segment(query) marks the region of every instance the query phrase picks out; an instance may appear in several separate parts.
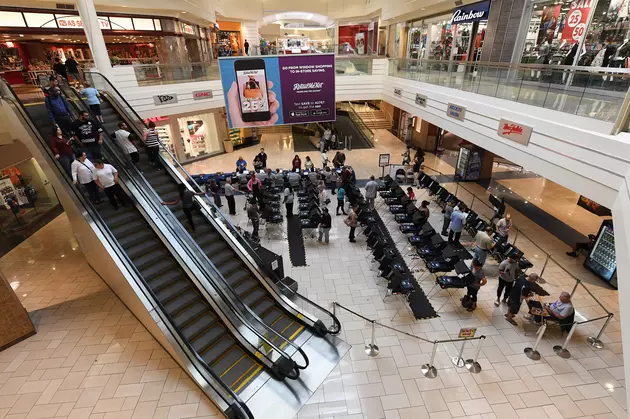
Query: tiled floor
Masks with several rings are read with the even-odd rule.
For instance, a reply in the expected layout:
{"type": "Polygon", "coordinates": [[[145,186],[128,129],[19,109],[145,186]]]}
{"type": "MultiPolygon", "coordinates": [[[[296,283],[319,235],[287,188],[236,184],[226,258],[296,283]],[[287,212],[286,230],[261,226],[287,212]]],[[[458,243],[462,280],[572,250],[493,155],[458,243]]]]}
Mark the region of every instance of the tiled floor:
{"type": "Polygon", "coordinates": [[[36,335],[0,353],[0,419],[72,418],[77,419],[212,418],[217,417],[217,410],[180,367],[146,330],[88,265],[75,240],[67,217],[63,214],[0,259],[0,268],[29,312],[38,331],[36,335]]]}
{"type": "MultiPolygon", "coordinates": [[[[449,360],[459,349],[453,344],[440,345],[436,356],[437,378],[432,380],[421,375],[420,366],[428,361],[433,346],[413,338],[377,327],[376,337],[381,353],[372,359],[364,353],[364,344],[370,340],[370,325],[346,312],[338,311],[343,330],[341,337],[353,345],[352,349],[301,411],[298,418],[431,418],[518,419],[571,418],[607,419],[627,417],[617,293],[582,268],[581,261],[566,257],[567,246],[515,211],[514,223],[557,261],[549,261],[544,274],[547,283],[543,285],[554,297],[562,290],[571,290],[575,282],[570,274],[578,276],[615,316],[602,338],[607,347],[597,352],[584,343],[586,337],[597,332],[603,321],[578,326],[569,346],[572,356],[568,361],[556,356],[551,347],[562,342],[558,330],[549,329],[539,348],[544,358],[534,363],[523,354],[524,347],[533,345],[535,328],[520,316],[516,328],[504,320],[505,307],[494,308],[497,268],[495,262],[488,262],[485,268],[490,282],[480,291],[479,308],[471,314],[459,307],[458,291],[441,291],[430,300],[441,316],[433,320],[413,321],[403,303],[394,296],[383,302],[385,285],[371,269],[363,235],[355,245],[347,242],[347,228],[340,217],[334,217],[330,245],[321,245],[310,239],[306,240],[307,267],[291,268],[286,237],[263,235],[263,245],[284,256],[286,274],[298,281],[301,293],[325,306],[334,301],[369,318],[430,340],[454,338],[461,327],[478,327],[477,334],[486,336],[479,361],[484,371],[476,375],[453,366],[449,360]]],[[[39,332],[36,336],[0,354],[0,419],[52,417],[93,418],[172,418],[216,416],[215,408],[88,266],[75,243],[67,218],[63,215],[0,260],[0,266],[33,317],[39,332]]],[[[573,298],[580,321],[599,316],[604,312],[586,292],[579,288],[573,298]]],[[[522,237],[516,241],[540,272],[545,259],[540,249],[522,237]]],[[[237,215],[232,219],[248,230],[240,196],[237,215]]],[[[433,204],[431,222],[439,226],[441,214],[433,204]]],[[[436,293],[430,277],[421,284],[427,293],[436,293]]],[[[480,185],[469,185],[480,198],[486,192],[480,185]]],[[[471,358],[476,348],[467,346],[463,358],[471,358]]],[[[426,277],[426,272],[418,272],[418,279],[426,277]]],[[[401,250],[406,253],[402,239],[401,250]]]]}

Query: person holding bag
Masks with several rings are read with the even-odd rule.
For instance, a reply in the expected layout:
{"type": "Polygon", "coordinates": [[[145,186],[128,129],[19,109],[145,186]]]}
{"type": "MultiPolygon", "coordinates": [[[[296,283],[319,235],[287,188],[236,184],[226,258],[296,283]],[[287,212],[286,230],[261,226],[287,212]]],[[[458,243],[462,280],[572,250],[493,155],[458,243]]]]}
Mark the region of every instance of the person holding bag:
{"type": "Polygon", "coordinates": [[[353,206],[350,213],[348,216],[344,221],[345,224],[349,227],[350,227],[349,237],[349,241],[350,243],[354,243],[356,242],[355,237],[355,231],[357,226],[358,218],[358,206],[353,206]]]}

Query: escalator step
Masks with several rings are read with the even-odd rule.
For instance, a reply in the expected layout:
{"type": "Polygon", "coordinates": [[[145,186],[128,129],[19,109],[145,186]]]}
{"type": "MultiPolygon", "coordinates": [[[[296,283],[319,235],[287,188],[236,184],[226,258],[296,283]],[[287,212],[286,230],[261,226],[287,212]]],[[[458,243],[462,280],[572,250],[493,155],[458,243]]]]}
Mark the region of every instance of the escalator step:
{"type": "Polygon", "coordinates": [[[147,254],[156,249],[162,246],[162,243],[157,239],[153,238],[153,239],[146,240],[133,246],[133,247],[126,249],[127,255],[132,259],[133,259],[141,255],[147,254]]]}
{"type": "Polygon", "coordinates": [[[267,298],[263,298],[260,302],[252,306],[250,306],[259,317],[263,317],[266,311],[271,308],[275,306],[274,302],[271,299],[267,298]]]}
{"type": "Polygon", "coordinates": [[[182,273],[177,267],[164,273],[150,280],[149,284],[151,288],[154,292],[158,292],[165,287],[181,278],[185,278],[182,273]]]}
{"type": "MultiPolygon", "coordinates": [[[[174,192],[169,192],[164,194],[160,194],[160,198],[161,197],[163,201],[167,201],[171,202],[176,200],[179,199],[179,193],[176,191],[172,191],[174,192]]],[[[150,165],[149,165],[148,164],[149,168],[142,170],[156,170],[150,165]]]]}
{"type": "Polygon", "coordinates": [[[236,259],[232,258],[232,259],[218,267],[217,268],[223,276],[225,278],[237,270],[242,267],[242,265],[238,259],[236,259]]]}
{"type": "Polygon", "coordinates": [[[247,373],[254,362],[241,349],[236,347],[230,351],[213,366],[221,379],[231,387],[235,385],[244,378],[243,375],[247,373]]]}
{"type": "Polygon", "coordinates": [[[267,295],[264,291],[256,286],[259,284],[255,280],[250,277],[246,279],[240,283],[235,287],[233,287],[234,292],[241,298],[246,295],[250,293],[256,292],[258,294],[267,295]]]}
{"type": "Polygon", "coordinates": [[[143,230],[147,231],[147,226],[145,222],[139,220],[123,225],[119,226],[115,228],[110,228],[115,237],[120,240],[122,238],[130,235],[133,233],[143,230]]]}
{"type": "Polygon", "coordinates": [[[123,238],[118,240],[119,244],[125,249],[129,249],[137,244],[156,236],[151,230],[147,229],[143,229],[138,231],[134,234],[129,235],[123,238]]]}
{"type": "MultiPolygon", "coordinates": [[[[188,340],[191,341],[201,337],[202,334],[209,332],[211,328],[213,328],[215,324],[219,325],[217,322],[217,318],[213,312],[209,310],[206,310],[190,321],[188,323],[183,329],[183,333],[188,340]]],[[[212,341],[208,341],[202,345],[202,347],[210,343],[212,341]]]]}
{"type": "Polygon", "coordinates": [[[166,196],[167,194],[174,193],[172,192],[178,193],[177,186],[177,184],[173,183],[166,183],[168,184],[161,185],[157,187],[154,186],[155,191],[157,192],[159,196],[166,196]]]}
{"type": "Polygon", "coordinates": [[[232,250],[227,248],[217,253],[209,253],[207,248],[212,246],[203,247],[203,251],[208,255],[208,257],[217,268],[218,268],[233,260],[237,260],[232,250]]]}
{"type": "Polygon", "coordinates": [[[236,270],[232,272],[229,274],[223,274],[223,275],[226,280],[231,286],[235,286],[236,285],[251,275],[249,273],[247,270],[242,269],[240,270],[236,270]]]}
{"type": "Polygon", "coordinates": [[[201,298],[196,291],[190,289],[165,305],[165,309],[171,316],[176,315],[185,310],[201,298]]]}
{"type": "Polygon", "coordinates": [[[141,270],[161,260],[168,258],[169,254],[167,251],[163,249],[154,250],[148,254],[140,255],[132,259],[137,268],[141,270]]]}
{"type": "Polygon", "coordinates": [[[107,224],[110,228],[114,228],[121,225],[126,224],[134,220],[139,219],[139,214],[132,210],[127,210],[123,211],[119,209],[113,216],[103,217],[107,224]]]}
{"type": "Polygon", "coordinates": [[[211,364],[220,358],[228,350],[235,345],[235,341],[229,334],[225,334],[222,338],[217,340],[212,344],[203,348],[199,348],[198,352],[207,363],[211,364]]]}
{"type": "MultiPolygon", "coordinates": [[[[195,241],[199,244],[200,248],[209,244],[213,244],[214,247],[210,250],[213,252],[216,252],[228,246],[218,237],[218,235],[210,233],[211,234],[204,234],[197,237],[195,237],[195,241]]],[[[192,235],[196,236],[196,234],[192,235]]]]}
{"type": "Polygon", "coordinates": [[[176,281],[165,287],[156,292],[156,296],[157,296],[159,300],[166,304],[174,300],[189,290],[193,288],[190,282],[185,280],[179,280],[181,281],[176,281]]]}
{"type": "Polygon", "coordinates": [[[265,324],[271,327],[280,334],[283,334],[283,330],[292,324],[292,320],[281,312],[280,310],[274,307],[270,311],[269,309],[262,318],[265,324]]]}
{"type": "Polygon", "coordinates": [[[255,288],[255,289],[250,292],[242,299],[243,303],[250,307],[251,307],[255,306],[258,302],[267,296],[267,294],[262,288],[258,287],[255,288]]]}
{"type": "Polygon", "coordinates": [[[145,280],[149,281],[158,276],[164,273],[175,269],[177,265],[175,263],[170,257],[165,259],[161,260],[151,266],[148,266],[143,269],[139,269],[141,273],[145,280]]]}
{"type": "Polygon", "coordinates": [[[201,301],[199,301],[192,305],[186,310],[180,313],[175,317],[173,318],[173,322],[180,328],[185,328],[190,324],[195,321],[195,319],[204,313],[210,311],[206,303],[201,301]]]}
{"type": "Polygon", "coordinates": [[[209,321],[211,319],[205,319],[203,318],[190,327],[191,331],[195,325],[194,333],[189,339],[193,347],[196,351],[200,352],[205,348],[210,346],[219,339],[223,339],[226,335],[226,329],[221,325],[215,322],[209,321]]]}

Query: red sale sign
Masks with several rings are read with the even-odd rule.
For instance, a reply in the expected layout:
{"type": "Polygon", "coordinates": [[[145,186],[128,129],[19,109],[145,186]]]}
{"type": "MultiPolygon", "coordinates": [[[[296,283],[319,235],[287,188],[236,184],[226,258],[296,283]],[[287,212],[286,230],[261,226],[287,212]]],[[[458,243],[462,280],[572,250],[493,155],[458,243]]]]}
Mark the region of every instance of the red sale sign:
{"type": "Polygon", "coordinates": [[[577,43],[582,39],[586,32],[586,25],[593,0],[576,0],[571,3],[562,33],[562,40],[571,43],[577,43]]]}

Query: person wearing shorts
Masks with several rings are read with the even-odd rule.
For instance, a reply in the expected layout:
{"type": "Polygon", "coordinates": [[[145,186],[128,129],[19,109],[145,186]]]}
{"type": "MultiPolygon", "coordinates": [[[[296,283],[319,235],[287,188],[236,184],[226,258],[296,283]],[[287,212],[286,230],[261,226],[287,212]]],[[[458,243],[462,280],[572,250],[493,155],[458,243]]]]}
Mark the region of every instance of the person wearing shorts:
{"type": "Polygon", "coordinates": [[[507,321],[513,325],[517,325],[514,317],[519,313],[522,302],[532,294],[531,285],[537,282],[539,276],[535,273],[531,273],[526,277],[522,276],[517,280],[515,285],[512,289],[508,301],[508,312],[505,316],[507,321]]]}

